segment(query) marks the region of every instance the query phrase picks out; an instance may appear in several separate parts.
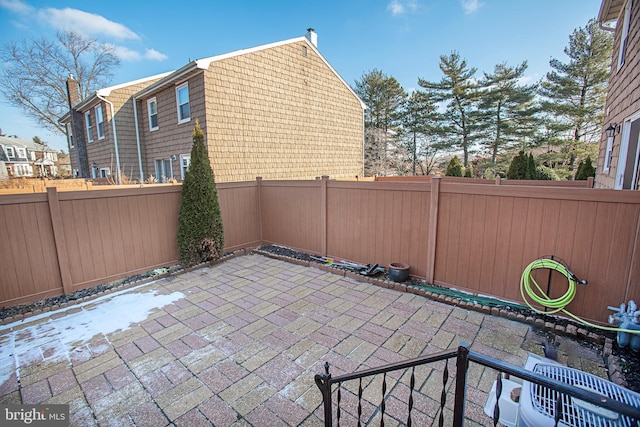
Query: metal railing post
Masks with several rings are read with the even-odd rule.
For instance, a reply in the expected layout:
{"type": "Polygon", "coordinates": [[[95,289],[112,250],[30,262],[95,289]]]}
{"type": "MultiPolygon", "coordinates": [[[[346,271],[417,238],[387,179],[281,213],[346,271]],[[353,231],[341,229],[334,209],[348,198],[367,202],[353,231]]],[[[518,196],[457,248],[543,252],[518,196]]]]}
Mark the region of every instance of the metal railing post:
{"type": "Polygon", "coordinates": [[[465,342],[461,342],[458,348],[456,367],[456,381],[453,420],[453,427],[463,427],[464,421],[464,415],[466,392],[466,381],[469,358],[469,344],[465,342]]]}
{"type": "Polygon", "coordinates": [[[331,375],[329,372],[329,363],[325,361],[325,374],[317,374],[313,377],[317,386],[320,390],[323,396],[324,418],[325,418],[324,423],[325,427],[332,427],[332,412],[331,389],[331,375]]]}

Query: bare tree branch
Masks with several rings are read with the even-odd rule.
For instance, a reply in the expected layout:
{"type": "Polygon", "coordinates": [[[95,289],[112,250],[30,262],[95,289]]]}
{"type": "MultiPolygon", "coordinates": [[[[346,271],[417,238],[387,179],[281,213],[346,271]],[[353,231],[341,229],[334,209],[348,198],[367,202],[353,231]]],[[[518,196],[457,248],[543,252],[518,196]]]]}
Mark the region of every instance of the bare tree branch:
{"type": "Polygon", "coordinates": [[[73,31],[64,31],[57,34],[57,40],[53,41],[44,38],[27,41],[6,43],[0,49],[0,60],[5,64],[0,73],[0,91],[4,96],[5,102],[20,109],[29,117],[46,129],[64,133],[64,129],[58,124],[58,119],[68,111],[66,84],[69,74],[73,74],[79,85],[80,98],[85,98],[98,89],[108,85],[113,75],[113,70],[118,67],[120,62],[116,55],[112,46],[100,43],[96,40],[87,38],[73,31]]]}

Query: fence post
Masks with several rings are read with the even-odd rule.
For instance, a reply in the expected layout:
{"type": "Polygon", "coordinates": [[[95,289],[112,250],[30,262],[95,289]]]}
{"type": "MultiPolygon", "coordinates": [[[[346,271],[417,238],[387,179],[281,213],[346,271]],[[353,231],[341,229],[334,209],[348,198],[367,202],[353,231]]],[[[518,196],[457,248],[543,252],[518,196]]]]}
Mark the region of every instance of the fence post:
{"type": "Polygon", "coordinates": [[[329,366],[328,362],[325,362],[325,374],[317,374],[313,377],[317,386],[321,392],[323,397],[323,402],[324,416],[325,420],[324,423],[325,427],[332,427],[332,412],[331,389],[331,375],[329,372],[329,366]]]}
{"type": "Polygon", "coordinates": [[[55,186],[46,188],[48,203],[52,225],[58,262],[64,294],[68,294],[73,292],[72,279],[71,279],[69,262],[63,225],[58,196],[57,192],[57,188],[55,186]]]}
{"type": "Polygon", "coordinates": [[[465,342],[461,342],[458,348],[456,367],[456,379],[453,421],[452,425],[455,427],[463,427],[464,421],[464,415],[466,395],[466,382],[469,359],[468,360],[469,350],[469,344],[465,342]]]}
{"type": "Polygon", "coordinates": [[[496,176],[495,183],[495,185],[501,185],[501,176],[497,175],[499,176],[496,176]]]}
{"type": "Polygon", "coordinates": [[[321,206],[321,212],[320,210],[321,218],[320,217],[321,225],[321,242],[320,240],[321,248],[321,252],[323,256],[327,257],[327,232],[328,228],[327,221],[328,221],[327,214],[327,185],[329,176],[323,175],[320,182],[321,186],[321,198],[320,202],[321,206]]]}
{"type": "Polygon", "coordinates": [[[439,197],[441,178],[440,176],[433,176],[431,180],[430,205],[429,212],[429,221],[427,239],[427,249],[426,272],[426,281],[429,283],[434,283],[436,250],[436,240],[438,224],[439,197]]]}
{"type": "Polygon", "coordinates": [[[591,176],[587,178],[587,188],[593,188],[594,186],[594,177],[591,177],[591,176]]]}
{"type": "Polygon", "coordinates": [[[263,242],[263,232],[262,209],[261,204],[262,182],[262,177],[258,176],[256,179],[256,193],[257,215],[258,228],[259,238],[259,245],[262,246],[263,242]]]}

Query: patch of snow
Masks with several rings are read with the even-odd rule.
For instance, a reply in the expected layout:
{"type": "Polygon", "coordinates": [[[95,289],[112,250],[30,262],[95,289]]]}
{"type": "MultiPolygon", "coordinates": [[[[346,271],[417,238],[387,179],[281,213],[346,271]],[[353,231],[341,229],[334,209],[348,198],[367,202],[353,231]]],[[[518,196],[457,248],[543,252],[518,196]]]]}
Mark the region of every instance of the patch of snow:
{"type": "Polygon", "coordinates": [[[0,336],[0,384],[8,380],[14,371],[19,376],[19,367],[37,363],[70,360],[70,352],[76,347],[85,344],[97,335],[105,335],[121,330],[127,330],[132,324],[144,321],[154,309],[163,307],[185,297],[180,291],[169,294],[161,294],[156,290],[140,293],[136,293],[129,290],[101,297],[95,300],[29,318],[26,327],[24,322],[15,322],[7,326],[0,336]],[[81,310],[65,314],[68,310],[81,310]],[[53,314],[63,316],[52,319],[53,314]]]}

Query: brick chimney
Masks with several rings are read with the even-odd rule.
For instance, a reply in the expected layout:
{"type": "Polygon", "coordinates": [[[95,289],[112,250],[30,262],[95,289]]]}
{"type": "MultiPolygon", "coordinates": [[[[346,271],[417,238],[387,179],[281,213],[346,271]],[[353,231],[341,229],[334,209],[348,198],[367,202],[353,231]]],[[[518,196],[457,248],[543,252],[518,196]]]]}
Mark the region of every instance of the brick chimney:
{"type": "MultiPolygon", "coordinates": [[[[66,83],[68,97],[70,120],[74,140],[76,159],[72,160],[72,167],[75,166],[78,171],[79,177],[89,178],[89,165],[87,151],[84,128],[83,115],[73,107],[80,101],[79,86],[73,75],[70,73],[66,83]]],[[[69,152],[71,155],[71,147],[69,147],[69,152]]]]}
{"type": "Polygon", "coordinates": [[[313,28],[308,28],[305,36],[313,46],[318,47],[317,42],[317,37],[318,37],[313,28]]]}
{"type": "Polygon", "coordinates": [[[66,82],[68,97],[69,108],[72,109],[74,105],[80,101],[79,86],[73,75],[74,74],[69,74],[69,77],[66,82]]]}

